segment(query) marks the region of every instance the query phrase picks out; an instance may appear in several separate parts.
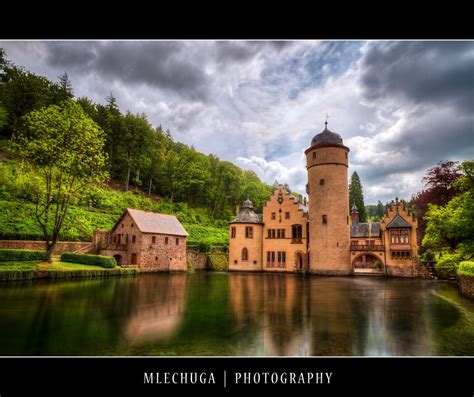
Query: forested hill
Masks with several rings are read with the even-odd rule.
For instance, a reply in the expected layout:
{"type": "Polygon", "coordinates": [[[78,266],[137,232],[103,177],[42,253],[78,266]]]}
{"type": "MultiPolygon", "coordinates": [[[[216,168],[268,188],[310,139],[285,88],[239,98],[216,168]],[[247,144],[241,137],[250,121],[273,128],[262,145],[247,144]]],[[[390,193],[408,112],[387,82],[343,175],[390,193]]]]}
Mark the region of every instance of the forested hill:
{"type": "Polygon", "coordinates": [[[96,123],[105,131],[106,137],[105,151],[108,155],[108,170],[111,181],[119,185],[123,191],[136,190],[161,197],[167,203],[186,203],[190,208],[203,208],[211,219],[227,221],[234,215],[236,205],[248,197],[253,201],[259,211],[272,191],[272,187],[262,182],[254,172],[243,170],[230,162],[224,161],[213,155],[205,155],[186,145],[173,140],[170,131],[158,126],[152,126],[144,114],[134,114],[122,111],[112,94],[104,99],[104,103],[94,103],[88,97],[74,98],[74,91],[66,73],[58,78],[56,82],[30,72],[8,61],[4,52],[0,48],[0,80],[0,137],[6,140],[14,140],[15,132],[22,128],[22,117],[32,111],[73,98],[96,123]]]}

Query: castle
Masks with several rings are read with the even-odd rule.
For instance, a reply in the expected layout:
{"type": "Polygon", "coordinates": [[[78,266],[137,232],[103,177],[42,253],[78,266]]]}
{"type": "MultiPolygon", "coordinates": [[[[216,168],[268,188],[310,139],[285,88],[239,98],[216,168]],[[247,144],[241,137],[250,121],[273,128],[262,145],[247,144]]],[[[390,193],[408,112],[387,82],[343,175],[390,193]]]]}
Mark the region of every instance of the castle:
{"type": "Polygon", "coordinates": [[[392,201],[381,222],[359,222],[357,206],[353,205],[349,214],[348,174],[349,148],[345,146],[340,135],[329,130],[326,122],[326,128],[312,139],[310,147],[305,150],[308,181],[306,189],[310,201],[293,195],[285,185],[277,184],[272,195],[263,208],[263,214],[256,214],[252,202],[246,199],[235,219],[230,224],[229,270],[243,271],[298,272],[337,276],[356,275],[379,275],[405,277],[423,276],[424,269],[419,265],[416,236],[417,220],[408,210],[404,201],[392,201]]]}

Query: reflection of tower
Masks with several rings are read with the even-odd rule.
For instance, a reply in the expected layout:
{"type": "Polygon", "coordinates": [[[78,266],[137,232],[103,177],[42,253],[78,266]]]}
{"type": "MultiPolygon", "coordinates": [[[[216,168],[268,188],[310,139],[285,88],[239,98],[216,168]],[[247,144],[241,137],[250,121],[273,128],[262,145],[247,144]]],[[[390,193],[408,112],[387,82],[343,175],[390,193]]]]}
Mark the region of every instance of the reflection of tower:
{"type": "Polygon", "coordinates": [[[343,141],[339,134],[327,130],[327,123],[324,131],[314,137],[311,142],[311,146],[305,151],[307,161],[308,179],[307,192],[309,196],[309,239],[310,261],[310,272],[329,275],[342,275],[351,274],[350,253],[350,238],[348,210],[349,206],[348,185],[348,156],[349,148],[343,145],[343,141]]]}

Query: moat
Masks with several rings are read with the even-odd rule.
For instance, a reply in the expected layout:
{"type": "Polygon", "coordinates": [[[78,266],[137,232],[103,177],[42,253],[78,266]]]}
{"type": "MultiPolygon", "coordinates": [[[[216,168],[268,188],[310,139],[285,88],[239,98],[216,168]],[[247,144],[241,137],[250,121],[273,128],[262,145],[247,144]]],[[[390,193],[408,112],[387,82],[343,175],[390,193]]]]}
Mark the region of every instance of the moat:
{"type": "Polygon", "coordinates": [[[0,355],[243,355],[351,356],[474,355],[474,302],[459,296],[455,282],[409,279],[389,279],[372,277],[332,278],[297,275],[198,272],[194,274],[146,274],[134,277],[52,282],[45,281],[0,283],[0,355]]]}

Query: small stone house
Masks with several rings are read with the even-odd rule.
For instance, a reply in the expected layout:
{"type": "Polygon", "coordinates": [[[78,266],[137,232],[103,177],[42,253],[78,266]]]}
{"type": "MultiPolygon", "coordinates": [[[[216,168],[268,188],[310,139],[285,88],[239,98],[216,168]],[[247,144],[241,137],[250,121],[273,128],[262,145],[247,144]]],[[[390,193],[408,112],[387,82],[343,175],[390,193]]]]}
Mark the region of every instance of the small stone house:
{"type": "Polygon", "coordinates": [[[98,254],[114,257],[119,265],[137,265],[141,271],[186,271],[186,237],[189,235],[175,216],[127,208],[111,230],[99,229],[94,231],[93,244],[98,254]]]}

